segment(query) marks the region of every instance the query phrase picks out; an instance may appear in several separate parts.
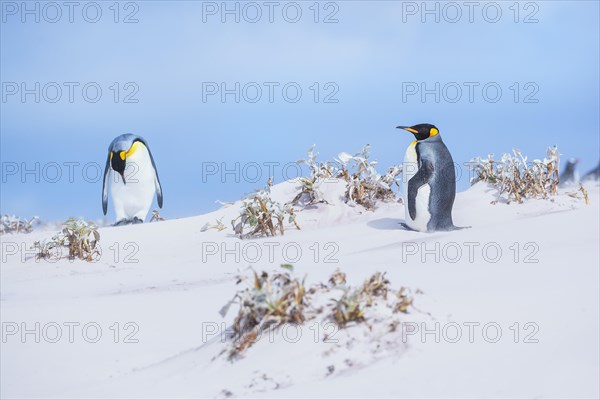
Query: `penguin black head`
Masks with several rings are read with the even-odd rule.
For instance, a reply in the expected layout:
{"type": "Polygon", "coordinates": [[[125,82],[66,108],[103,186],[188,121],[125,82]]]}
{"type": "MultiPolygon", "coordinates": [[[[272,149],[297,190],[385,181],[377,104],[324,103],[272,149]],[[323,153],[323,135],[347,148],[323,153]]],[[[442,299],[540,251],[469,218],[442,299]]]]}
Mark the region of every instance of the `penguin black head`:
{"type": "Polygon", "coordinates": [[[125,164],[126,154],[127,150],[112,150],[110,153],[110,160],[112,169],[120,174],[122,178],[124,183],[126,183],[124,174],[126,166],[125,164]]]}
{"type": "Polygon", "coordinates": [[[571,158],[569,159],[568,159],[566,167],[567,170],[574,170],[576,166],[579,162],[579,159],[571,158]]]}
{"type": "Polygon", "coordinates": [[[439,130],[435,126],[431,124],[424,123],[409,127],[405,126],[398,126],[397,129],[403,129],[414,134],[416,140],[424,140],[433,136],[439,134],[439,130]]]}
{"type": "Polygon", "coordinates": [[[123,180],[123,183],[126,184],[125,176],[124,174],[126,167],[127,158],[132,156],[136,151],[140,143],[144,145],[144,140],[139,136],[131,134],[124,134],[114,139],[109,146],[109,156],[111,168],[116,172],[120,174],[123,180]]]}

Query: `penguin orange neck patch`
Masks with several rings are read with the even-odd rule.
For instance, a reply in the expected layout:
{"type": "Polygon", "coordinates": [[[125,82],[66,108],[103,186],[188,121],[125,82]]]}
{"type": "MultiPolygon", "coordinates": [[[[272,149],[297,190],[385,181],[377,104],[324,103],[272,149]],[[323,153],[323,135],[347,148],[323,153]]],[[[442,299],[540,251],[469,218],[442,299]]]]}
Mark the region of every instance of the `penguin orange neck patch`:
{"type": "Polygon", "coordinates": [[[135,141],[137,142],[134,142],[130,149],[126,153],[124,152],[120,152],[122,153],[121,158],[124,159],[126,159],[123,157],[127,157],[128,158],[132,156],[140,149],[145,147],[143,143],[139,141],[135,141]]]}
{"type": "MultiPolygon", "coordinates": [[[[145,147],[143,143],[138,141],[134,142],[130,149],[127,151],[121,151],[118,153],[120,158],[124,161],[125,159],[130,157],[134,155],[140,148],[144,148],[145,147]]],[[[114,154],[111,150],[110,155],[110,160],[112,160],[114,154]]]]}

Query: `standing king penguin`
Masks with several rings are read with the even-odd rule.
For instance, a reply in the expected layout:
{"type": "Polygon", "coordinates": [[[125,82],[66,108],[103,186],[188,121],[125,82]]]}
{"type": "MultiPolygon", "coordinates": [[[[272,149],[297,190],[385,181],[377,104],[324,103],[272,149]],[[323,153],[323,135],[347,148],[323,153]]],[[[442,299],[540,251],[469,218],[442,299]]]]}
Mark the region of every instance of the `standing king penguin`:
{"type": "Polygon", "coordinates": [[[563,187],[579,183],[579,175],[577,169],[577,164],[579,163],[579,159],[571,158],[567,161],[567,165],[559,177],[559,187],[563,187]]]}
{"type": "Polygon", "coordinates": [[[439,134],[439,130],[432,124],[419,124],[410,127],[404,126],[396,127],[414,134],[416,140],[411,143],[405,153],[403,178],[406,228],[422,232],[445,231],[463,229],[454,226],[451,214],[456,192],[456,181],[454,163],[450,153],[439,134]]]}
{"type": "Polygon", "coordinates": [[[152,203],[155,191],[157,196],[158,205],[162,209],[163,199],[162,190],[155,163],[147,143],[142,137],[132,134],[124,134],[115,138],[110,144],[104,174],[102,198],[103,212],[106,216],[108,201],[109,181],[110,179],[110,192],[116,217],[116,225],[144,222],[152,203]]]}

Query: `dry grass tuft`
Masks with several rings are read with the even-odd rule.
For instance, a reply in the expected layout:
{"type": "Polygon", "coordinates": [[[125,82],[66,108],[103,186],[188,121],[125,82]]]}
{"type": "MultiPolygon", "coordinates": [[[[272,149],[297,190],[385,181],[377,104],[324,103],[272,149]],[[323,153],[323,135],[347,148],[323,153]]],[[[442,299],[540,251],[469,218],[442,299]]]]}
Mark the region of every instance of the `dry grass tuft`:
{"type": "Polygon", "coordinates": [[[225,225],[222,222],[222,218],[216,220],[216,223],[212,224],[208,221],[199,231],[204,232],[210,229],[216,229],[217,231],[221,231],[226,229],[225,225]]]}
{"type": "Polygon", "coordinates": [[[413,297],[408,295],[406,288],[402,287],[396,291],[391,289],[389,280],[385,278],[385,273],[377,272],[365,281],[361,287],[354,289],[347,287],[344,288],[343,295],[338,299],[333,301],[330,315],[340,328],[345,328],[349,323],[356,322],[354,323],[363,322],[365,318],[365,309],[371,307],[379,301],[388,301],[388,293],[395,293],[395,300],[391,306],[394,312],[400,312],[407,313],[410,306],[412,307],[413,297]]]}
{"type": "Polygon", "coordinates": [[[230,359],[241,353],[253,344],[264,330],[280,326],[285,323],[301,324],[306,320],[305,309],[307,303],[304,279],[300,280],[292,276],[293,266],[283,265],[284,271],[275,273],[270,275],[266,272],[258,273],[252,269],[252,278],[244,277],[238,277],[238,283],[246,282],[248,287],[242,291],[238,291],[231,302],[221,310],[221,314],[225,315],[232,304],[237,302],[240,307],[233,323],[234,343],[229,355],[230,359]]]}
{"type": "Polygon", "coordinates": [[[3,215],[0,219],[0,234],[11,233],[29,233],[33,230],[33,226],[34,222],[39,221],[39,217],[35,216],[29,220],[22,219],[16,216],[12,215],[3,215]]]}
{"type": "Polygon", "coordinates": [[[35,241],[33,247],[38,250],[37,259],[49,259],[61,254],[59,250],[63,247],[67,247],[69,252],[69,259],[81,259],[89,262],[94,261],[100,256],[100,252],[98,244],[100,237],[97,226],[91,222],[87,222],[81,219],[70,218],[62,224],[62,231],[53,236],[50,241],[35,241]]]}
{"type": "Polygon", "coordinates": [[[300,228],[296,220],[296,215],[293,208],[290,204],[281,204],[271,199],[270,194],[270,185],[266,189],[260,190],[249,195],[244,199],[242,209],[239,216],[232,221],[232,225],[235,232],[242,239],[250,237],[272,236],[276,236],[278,232],[282,236],[284,233],[284,225],[287,218],[287,223],[293,223],[298,230],[300,228]]]}
{"type": "Polygon", "coordinates": [[[156,209],[152,211],[152,216],[150,220],[150,222],[154,222],[154,221],[158,222],[160,221],[164,221],[167,219],[160,215],[158,209],[157,211],[156,209]]]}
{"type": "Polygon", "coordinates": [[[330,162],[317,162],[317,153],[314,152],[315,144],[307,151],[307,158],[296,162],[299,164],[306,164],[310,170],[310,177],[303,177],[299,178],[300,186],[300,191],[291,202],[292,206],[300,204],[304,206],[320,203],[329,203],[325,200],[319,186],[328,180],[337,180],[340,175],[339,167],[330,162]]]}
{"type": "Polygon", "coordinates": [[[360,153],[353,155],[346,153],[340,153],[334,162],[317,162],[314,144],[308,151],[306,160],[298,160],[298,164],[306,164],[309,168],[311,173],[310,177],[300,177],[300,191],[291,202],[293,205],[300,204],[304,206],[320,203],[328,203],[320,190],[320,185],[329,180],[336,180],[343,179],[346,183],[345,202],[351,205],[360,205],[368,209],[374,209],[377,201],[396,201],[396,193],[392,190],[394,186],[399,187],[398,179],[402,171],[402,166],[396,166],[390,167],[385,175],[380,175],[375,168],[377,161],[369,161],[370,145],[365,145],[360,153]]]}
{"type": "Polygon", "coordinates": [[[498,189],[498,198],[494,203],[498,202],[503,194],[507,194],[507,202],[515,201],[520,203],[529,198],[541,198],[546,199],[558,193],[559,175],[559,159],[560,155],[556,146],[547,149],[547,157],[543,160],[535,159],[530,164],[517,148],[513,150],[513,155],[504,153],[499,161],[495,161],[493,154],[484,159],[478,157],[470,161],[467,165],[475,175],[471,180],[471,185],[483,180],[498,189]]]}
{"type": "Polygon", "coordinates": [[[342,164],[343,176],[347,181],[346,190],[346,202],[352,205],[357,204],[361,205],[367,209],[374,209],[377,201],[395,201],[396,195],[392,188],[394,185],[399,188],[398,178],[402,171],[402,166],[396,166],[390,167],[385,175],[380,175],[375,168],[377,161],[369,161],[369,155],[370,145],[365,145],[360,153],[351,156],[347,153],[343,153],[339,155],[342,164]]]}
{"type": "Polygon", "coordinates": [[[587,191],[580,182],[579,186],[579,190],[582,194],[584,198],[586,205],[589,205],[589,199],[587,191]]]}
{"type": "Polygon", "coordinates": [[[239,309],[232,326],[232,343],[228,353],[230,360],[238,357],[261,337],[263,332],[269,329],[276,329],[287,323],[302,324],[321,315],[325,319],[333,321],[341,329],[352,323],[358,324],[367,320],[366,311],[369,307],[373,307],[380,302],[385,303],[392,313],[407,313],[413,302],[413,298],[409,294],[407,289],[403,287],[396,291],[392,289],[384,273],[376,272],[357,289],[346,284],[346,275],[338,270],[329,279],[329,285],[320,283],[307,288],[304,283],[306,278],[300,279],[293,275],[293,266],[286,264],[281,266],[285,271],[269,274],[263,270],[260,274],[253,270],[251,276],[238,276],[238,283],[245,282],[247,287],[237,292],[232,300],[222,308],[221,315],[225,316],[232,304],[239,304],[239,309]],[[321,296],[328,296],[341,289],[343,294],[338,298],[334,298],[325,306],[316,306],[316,299],[321,296]],[[394,294],[393,298],[388,303],[388,294],[394,294]]]}

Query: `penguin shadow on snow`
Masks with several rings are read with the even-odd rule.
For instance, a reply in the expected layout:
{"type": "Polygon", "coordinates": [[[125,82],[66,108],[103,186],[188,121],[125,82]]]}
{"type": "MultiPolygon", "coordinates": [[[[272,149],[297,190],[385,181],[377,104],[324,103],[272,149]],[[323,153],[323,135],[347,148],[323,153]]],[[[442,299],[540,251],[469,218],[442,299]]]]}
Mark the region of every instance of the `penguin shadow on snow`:
{"type": "Polygon", "coordinates": [[[471,226],[458,227],[454,227],[454,229],[445,229],[428,232],[421,232],[411,228],[406,224],[404,220],[393,218],[382,218],[377,220],[369,221],[367,224],[369,227],[380,230],[397,230],[401,231],[414,232],[427,233],[429,234],[437,232],[449,232],[462,230],[471,228],[471,226]]]}
{"type": "Polygon", "coordinates": [[[370,221],[367,224],[369,227],[380,230],[403,230],[416,232],[405,225],[404,220],[399,219],[395,218],[381,218],[376,220],[370,221]]]}

